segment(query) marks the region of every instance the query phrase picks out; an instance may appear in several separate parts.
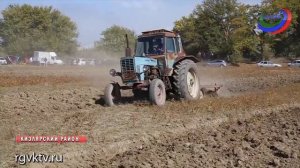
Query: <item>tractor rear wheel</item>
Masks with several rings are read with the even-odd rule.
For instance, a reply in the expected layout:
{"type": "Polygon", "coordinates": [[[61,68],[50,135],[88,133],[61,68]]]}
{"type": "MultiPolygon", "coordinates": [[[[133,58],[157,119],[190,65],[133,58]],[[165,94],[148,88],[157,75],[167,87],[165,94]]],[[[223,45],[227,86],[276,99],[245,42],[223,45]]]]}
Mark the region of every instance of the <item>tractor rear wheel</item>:
{"type": "Polygon", "coordinates": [[[106,105],[109,106],[114,106],[117,100],[121,98],[121,94],[120,87],[118,84],[110,83],[112,84],[108,84],[105,88],[104,95],[104,100],[106,105]]]}
{"type": "Polygon", "coordinates": [[[165,104],[166,98],[166,94],[165,85],[163,81],[159,79],[155,79],[151,81],[149,89],[149,95],[150,101],[151,103],[159,106],[163,106],[165,104]]]}
{"type": "Polygon", "coordinates": [[[199,74],[196,63],[195,63],[191,60],[184,60],[175,65],[173,76],[173,81],[174,91],[176,95],[187,100],[194,100],[202,98],[202,93],[200,90],[200,85],[199,74]]]}

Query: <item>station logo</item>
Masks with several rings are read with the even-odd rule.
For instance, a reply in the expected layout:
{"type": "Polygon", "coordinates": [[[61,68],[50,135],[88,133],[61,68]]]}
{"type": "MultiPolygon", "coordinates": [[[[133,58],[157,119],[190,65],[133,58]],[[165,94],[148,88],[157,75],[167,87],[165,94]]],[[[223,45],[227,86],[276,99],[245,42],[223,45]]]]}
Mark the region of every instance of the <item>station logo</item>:
{"type": "Polygon", "coordinates": [[[272,15],[261,15],[259,18],[257,26],[258,29],[263,32],[272,34],[274,35],[279,34],[285,31],[290,27],[292,20],[292,14],[290,10],[286,8],[282,9],[276,14],[272,15]]]}
{"type": "Polygon", "coordinates": [[[274,35],[279,34],[287,30],[291,24],[292,18],[292,14],[290,10],[285,8],[283,9],[281,9],[277,14],[273,15],[262,15],[259,17],[258,26],[259,29],[266,33],[270,33],[274,35]]]}

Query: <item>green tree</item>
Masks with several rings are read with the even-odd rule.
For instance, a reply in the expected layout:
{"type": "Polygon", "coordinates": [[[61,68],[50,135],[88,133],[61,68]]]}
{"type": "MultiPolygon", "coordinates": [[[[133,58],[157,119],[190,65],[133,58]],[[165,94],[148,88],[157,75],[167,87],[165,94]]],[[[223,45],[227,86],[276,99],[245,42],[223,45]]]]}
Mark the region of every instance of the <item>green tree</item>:
{"type": "Polygon", "coordinates": [[[277,0],[271,5],[272,9],[277,9],[288,8],[292,13],[293,18],[292,23],[289,29],[283,33],[278,35],[272,36],[272,40],[274,40],[272,47],[275,52],[276,57],[277,56],[283,56],[289,58],[295,58],[300,56],[300,24],[299,26],[300,20],[300,1],[296,0],[277,0]]]}
{"type": "Polygon", "coordinates": [[[208,46],[205,39],[204,38],[203,34],[199,34],[196,29],[197,29],[196,24],[197,26],[196,19],[196,13],[193,13],[186,17],[185,16],[183,17],[179,20],[175,21],[175,25],[173,29],[173,30],[181,35],[184,48],[187,54],[194,55],[196,55],[202,52],[203,53],[208,52],[208,46]]]}
{"type": "Polygon", "coordinates": [[[126,33],[128,35],[129,47],[132,49],[134,49],[135,41],[136,37],[135,32],[127,28],[115,25],[112,25],[114,26],[108,28],[101,33],[102,37],[98,43],[97,41],[97,48],[103,50],[111,52],[121,53],[125,51],[126,46],[126,42],[125,35],[126,33]]]}
{"type": "Polygon", "coordinates": [[[0,48],[0,56],[5,56],[5,53],[3,48],[1,46],[0,48]]]}
{"type": "Polygon", "coordinates": [[[257,6],[244,5],[240,5],[238,9],[239,11],[239,15],[233,19],[232,18],[233,31],[232,35],[233,45],[233,55],[231,55],[230,60],[232,62],[238,62],[242,60],[242,58],[247,58],[253,61],[259,59],[261,55],[260,50],[261,40],[254,32],[254,28],[257,21],[259,11],[259,7],[257,6]]]}
{"type": "Polygon", "coordinates": [[[198,31],[204,33],[206,39],[210,50],[218,57],[226,57],[233,54],[233,41],[232,36],[234,28],[232,22],[232,20],[238,16],[239,14],[237,9],[238,5],[236,0],[206,0],[203,4],[202,8],[198,8],[199,13],[197,18],[199,27],[198,31]]]}
{"type": "Polygon", "coordinates": [[[194,54],[212,52],[214,53],[214,58],[219,58],[228,59],[232,62],[238,62],[243,58],[248,58],[252,60],[258,60],[262,55],[262,48],[264,48],[263,39],[256,35],[254,31],[260,11],[260,6],[257,5],[253,6],[240,4],[235,0],[205,0],[202,5],[197,5],[193,13],[186,17],[184,17],[175,22],[174,30],[180,32],[183,38],[183,43],[186,50],[190,53],[194,54]]]}
{"type": "Polygon", "coordinates": [[[52,7],[34,7],[26,4],[21,6],[19,5],[11,5],[2,11],[3,18],[0,22],[0,36],[2,39],[1,44],[4,48],[8,54],[19,55],[31,55],[35,50],[48,51],[54,51],[60,53],[71,53],[76,50],[77,46],[78,46],[76,40],[78,35],[76,25],[70,18],[61,14],[58,10],[52,9],[52,7]]]}

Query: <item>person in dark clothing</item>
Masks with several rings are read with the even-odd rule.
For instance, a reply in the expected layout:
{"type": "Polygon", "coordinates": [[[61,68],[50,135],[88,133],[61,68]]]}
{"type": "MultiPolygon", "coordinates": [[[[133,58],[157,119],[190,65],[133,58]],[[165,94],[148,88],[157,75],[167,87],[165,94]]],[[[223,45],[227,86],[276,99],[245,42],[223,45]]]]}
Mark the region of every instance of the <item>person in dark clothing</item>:
{"type": "Polygon", "coordinates": [[[156,54],[160,55],[164,53],[163,47],[163,43],[161,39],[159,38],[160,39],[156,39],[156,43],[157,45],[154,49],[155,54],[156,54]]]}

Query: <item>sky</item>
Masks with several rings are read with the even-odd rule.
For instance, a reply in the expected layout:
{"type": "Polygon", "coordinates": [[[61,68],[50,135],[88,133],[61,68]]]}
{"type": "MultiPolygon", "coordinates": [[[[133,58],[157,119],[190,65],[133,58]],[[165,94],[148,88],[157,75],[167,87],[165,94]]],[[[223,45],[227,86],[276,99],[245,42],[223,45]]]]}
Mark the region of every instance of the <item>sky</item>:
{"type": "MultiPolygon", "coordinates": [[[[79,33],[78,40],[81,47],[86,48],[93,47],[95,41],[99,40],[101,36],[101,32],[113,25],[118,25],[123,26],[135,31],[139,35],[142,31],[162,28],[170,30],[174,27],[174,22],[183,16],[187,16],[192,12],[196,5],[202,3],[202,0],[0,0],[0,11],[4,10],[9,4],[29,4],[35,6],[51,6],[60,11],[65,15],[71,18],[71,20],[77,24],[78,32],[79,33]]],[[[239,2],[251,4],[259,4],[262,0],[238,0],[239,2]]]]}

